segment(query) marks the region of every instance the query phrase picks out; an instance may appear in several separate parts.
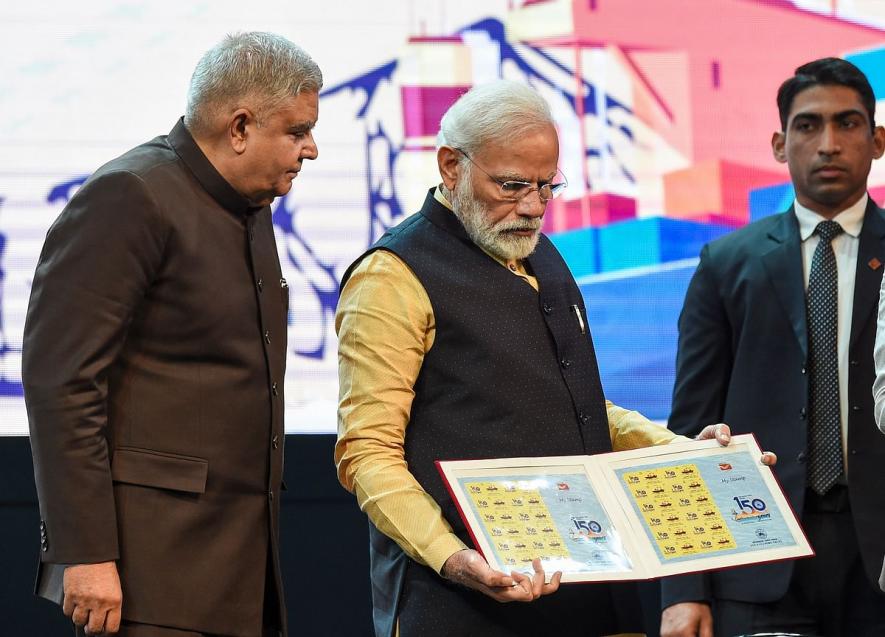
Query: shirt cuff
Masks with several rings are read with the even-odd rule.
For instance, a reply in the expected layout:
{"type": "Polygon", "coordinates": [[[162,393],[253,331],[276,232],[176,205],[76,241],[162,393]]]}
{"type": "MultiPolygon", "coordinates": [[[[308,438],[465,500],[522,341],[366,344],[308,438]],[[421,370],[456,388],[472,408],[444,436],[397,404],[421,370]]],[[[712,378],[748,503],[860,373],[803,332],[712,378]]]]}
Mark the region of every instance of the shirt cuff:
{"type": "Polygon", "coordinates": [[[450,533],[441,536],[432,542],[425,551],[422,551],[422,556],[430,568],[440,574],[443,566],[447,559],[457,552],[469,548],[455,535],[450,533]]]}
{"type": "Polygon", "coordinates": [[[874,404],[874,410],[876,422],[879,429],[885,434],[885,396],[885,392],[881,391],[878,394],[874,396],[875,403],[874,404]]]}

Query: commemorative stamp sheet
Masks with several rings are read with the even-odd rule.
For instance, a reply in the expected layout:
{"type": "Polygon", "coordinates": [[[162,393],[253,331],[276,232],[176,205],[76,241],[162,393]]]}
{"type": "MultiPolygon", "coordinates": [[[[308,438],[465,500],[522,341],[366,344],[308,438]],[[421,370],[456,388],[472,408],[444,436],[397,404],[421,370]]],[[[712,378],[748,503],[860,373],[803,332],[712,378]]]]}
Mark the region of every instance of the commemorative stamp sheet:
{"type": "Polygon", "coordinates": [[[591,456],[452,461],[437,464],[476,545],[495,569],[532,573],[532,559],[540,558],[547,574],[562,570],[564,582],[644,579],[733,566],[809,556],[813,551],[770,469],[760,463],[761,452],[752,435],[734,436],[730,447],[721,447],[714,441],[693,442],[591,456]]]}
{"type": "Polygon", "coordinates": [[[461,485],[469,496],[470,507],[482,524],[481,532],[491,547],[499,563],[511,570],[532,572],[531,561],[540,556],[546,570],[567,572],[600,571],[617,571],[629,568],[629,561],[619,540],[617,532],[585,475],[581,472],[513,475],[479,481],[469,478],[460,478],[461,485]]]}

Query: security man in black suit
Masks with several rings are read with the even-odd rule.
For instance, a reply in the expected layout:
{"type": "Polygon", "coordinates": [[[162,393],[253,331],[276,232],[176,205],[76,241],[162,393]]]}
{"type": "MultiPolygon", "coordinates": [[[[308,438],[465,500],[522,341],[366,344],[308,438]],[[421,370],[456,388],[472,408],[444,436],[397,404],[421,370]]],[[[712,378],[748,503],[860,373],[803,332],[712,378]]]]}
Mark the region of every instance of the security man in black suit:
{"type": "Polygon", "coordinates": [[[777,100],[782,128],[771,138],[774,158],[788,166],[796,194],[794,205],[786,212],[759,221],[705,246],[687,293],[679,324],[679,349],[670,428],[679,433],[693,435],[709,422],[726,421],[735,433],[754,432],[762,446],[778,453],[777,475],[817,554],[813,558],[668,579],[662,584],[662,637],[723,637],[767,631],[857,637],[885,635],[885,599],[877,584],[885,548],[885,491],[879,486],[885,461],[885,439],[875,426],[871,391],[877,302],[885,257],[885,217],[866,192],[871,163],[885,152],[885,129],[874,124],[875,96],[863,72],[842,59],[826,58],[803,65],[779,89],[777,100]]]}

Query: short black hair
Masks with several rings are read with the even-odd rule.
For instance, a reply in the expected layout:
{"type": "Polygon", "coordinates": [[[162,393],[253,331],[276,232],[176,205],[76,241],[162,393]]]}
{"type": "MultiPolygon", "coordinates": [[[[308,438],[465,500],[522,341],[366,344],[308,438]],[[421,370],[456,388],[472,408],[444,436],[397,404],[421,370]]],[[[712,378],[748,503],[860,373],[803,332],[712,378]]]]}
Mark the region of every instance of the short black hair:
{"type": "Polygon", "coordinates": [[[797,68],[794,75],[782,83],[777,94],[777,102],[782,131],[786,131],[787,121],[796,95],[809,88],[820,85],[834,85],[848,87],[857,92],[867,113],[871,128],[875,128],[875,95],[867,78],[857,66],[840,58],[828,57],[809,62],[797,68]]]}

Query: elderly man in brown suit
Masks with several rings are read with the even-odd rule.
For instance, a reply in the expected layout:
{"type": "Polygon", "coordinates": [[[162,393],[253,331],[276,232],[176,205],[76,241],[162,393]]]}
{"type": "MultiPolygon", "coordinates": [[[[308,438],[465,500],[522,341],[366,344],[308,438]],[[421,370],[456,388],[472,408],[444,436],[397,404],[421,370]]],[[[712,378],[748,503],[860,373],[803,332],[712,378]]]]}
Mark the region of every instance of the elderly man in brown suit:
{"type": "Polygon", "coordinates": [[[278,261],[269,203],[288,191],[304,160],[318,157],[313,135],[322,80],[320,69],[303,50],[282,37],[263,32],[230,35],[203,56],[193,73],[185,115],[166,136],[157,137],[101,167],[81,188],[49,230],[35,275],[25,328],[23,374],[41,516],[41,563],[36,592],[61,604],[80,634],[116,633],[130,637],[216,635],[252,637],[287,633],[278,559],[279,490],[281,482],[288,289],[278,261]]]}

